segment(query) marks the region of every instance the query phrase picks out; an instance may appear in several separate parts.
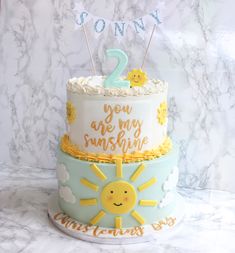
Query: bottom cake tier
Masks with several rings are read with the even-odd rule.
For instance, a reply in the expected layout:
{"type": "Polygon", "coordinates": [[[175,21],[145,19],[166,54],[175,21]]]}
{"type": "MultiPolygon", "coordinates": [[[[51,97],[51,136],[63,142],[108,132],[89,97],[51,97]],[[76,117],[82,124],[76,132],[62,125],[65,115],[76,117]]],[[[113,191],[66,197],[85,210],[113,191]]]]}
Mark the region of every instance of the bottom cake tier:
{"type": "MultiPolygon", "coordinates": [[[[176,191],[176,186],[178,179],[178,169],[177,165],[178,151],[175,145],[169,153],[159,158],[147,161],[143,161],[134,163],[122,163],[122,159],[118,159],[113,163],[99,163],[79,160],[59,150],[58,158],[57,175],[59,184],[58,199],[59,208],[67,215],[82,224],[86,224],[92,226],[98,226],[104,228],[113,228],[120,229],[161,223],[167,221],[175,223],[177,218],[172,216],[176,209],[179,209],[179,203],[176,191]]],[[[58,217],[63,214],[58,214],[58,217]]]]}
{"type": "Polygon", "coordinates": [[[184,215],[185,203],[182,197],[177,193],[176,193],[174,197],[177,204],[171,214],[163,219],[156,222],[152,224],[140,226],[136,226],[131,228],[103,228],[99,226],[95,225],[84,224],[72,218],[68,215],[64,213],[61,209],[58,204],[58,193],[53,193],[50,198],[48,205],[48,214],[50,219],[54,225],[67,234],[75,238],[97,243],[110,244],[128,244],[144,242],[156,239],[159,241],[164,241],[169,240],[177,234],[181,228],[178,223],[182,224],[181,223],[182,219],[184,215]]]}

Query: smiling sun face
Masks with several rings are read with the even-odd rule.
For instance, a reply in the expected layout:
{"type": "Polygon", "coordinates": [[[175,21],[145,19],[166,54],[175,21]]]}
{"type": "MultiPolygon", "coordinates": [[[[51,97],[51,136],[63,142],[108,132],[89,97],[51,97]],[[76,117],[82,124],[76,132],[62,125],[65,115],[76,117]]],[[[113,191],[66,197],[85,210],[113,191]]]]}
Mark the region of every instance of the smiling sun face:
{"type": "MultiPolygon", "coordinates": [[[[129,214],[141,225],[145,224],[145,219],[141,215],[141,214],[134,209],[136,206],[149,207],[153,207],[158,204],[157,200],[141,199],[138,200],[138,192],[141,192],[147,189],[156,183],[157,179],[154,177],[149,179],[149,180],[135,188],[132,182],[134,182],[141,176],[145,169],[145,164],[140,164],[133,173],[127,181],[122,179],[123,175],[122,160],[117,158],[116,163],[116,178],[121,179],[110,182],[105,185],[100,187],[86,178],[81,178],[80,183],[87,188],[95,192],[99,192],[100,198],[90,198],[80,199],[80,206],[96,206],[100,200],[103,210],[100,210],[95,216],[91,218],[90,223],[92,225],[100,224],[99,223],[107,213],[114,216],[115,223],[114,227],[118,228],[122,228],[123,217],[122,216],[123,214],[127,215],[129,214]]],[[[95,164],[91,164],[90,167],[95,176],[100,180],[105,182],[108,179],[104,172],[95,164]]]]}
{"type": "Polygon", "coordinates": [[[125,181],[114,181],[116,182],[112,182],[105,186],[101,193],[101,202],[105,209],[111,213],[116,214],[124,214],[129,212],[135,206],[137,197],[136,191],[132,185],[125,181]]]}
{"type": "Polygon", "coordinates": [[[127,76],[127,80],[129,80],[131,84],[131,87],[140,86],[142,86],[147,82],[148,78],[147,79],[147,74],[140,69],[133,69],[133,70],[129,72],[127,76]]]}

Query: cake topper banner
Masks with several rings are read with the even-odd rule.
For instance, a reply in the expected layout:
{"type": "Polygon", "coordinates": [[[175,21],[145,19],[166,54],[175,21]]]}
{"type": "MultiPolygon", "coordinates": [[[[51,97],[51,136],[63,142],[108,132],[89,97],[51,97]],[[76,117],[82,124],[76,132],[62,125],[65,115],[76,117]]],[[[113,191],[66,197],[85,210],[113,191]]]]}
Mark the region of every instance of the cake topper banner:
{"type": "Polygon", "coordinates": [[[87,22],[92,21],[92,27],[94,31],[96,37],[97,37],[106,31],[107,32],[110,27],[112,31],[115,38],[119,41],[123,39],[127,33],[127,28],[129,27],[138,35],[143,38],[148,31],[147,24],[158,25],[162,23],[160,19],[158,9],[154,9],[146,15],[135,19],[126,21],[127,20],[122,20],[114,21],[106,19],[102,17],[95,16],[86,10],[81,3],[75,3],[75,6],[73,10],[75,15],[75,22],[76,20],[75,28],[78,29],[83,27],[87,22]]]}

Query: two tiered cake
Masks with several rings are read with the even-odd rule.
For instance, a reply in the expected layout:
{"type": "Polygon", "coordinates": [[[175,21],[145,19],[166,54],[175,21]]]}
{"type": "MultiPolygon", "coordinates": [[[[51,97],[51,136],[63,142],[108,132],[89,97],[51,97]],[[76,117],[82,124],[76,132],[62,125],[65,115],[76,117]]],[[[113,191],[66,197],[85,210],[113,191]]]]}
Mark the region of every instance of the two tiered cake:
{"type": "Polygon", "coordinates": [[[111,238],[144,236],[150,228],[154,231],[158,231],[165,227],[171,227],[178,221],[179,197],[175,189],[178,179],[177,156],[177,149],[167,134],[167,83],[159,80],[149,80],[141,70],[132,70],[127,77],[131,84],[130,88],[115,87],[105,88],[105,77],[97,76],[74,78],[69,80],[67,86],[67,112],[68,132],[62,137],[58,157],[57,175],[59,184],[58,197],[58,205],[59,211],[50,216],[56,222],[75,233],[94,236],[94,230],[107,231],[99,233],[99,237],[111,238]],[[134,232],[137,228],[142,229],[140,233],[134,232]],[[138,85],[142,80],[144,84],[138,85]]]}

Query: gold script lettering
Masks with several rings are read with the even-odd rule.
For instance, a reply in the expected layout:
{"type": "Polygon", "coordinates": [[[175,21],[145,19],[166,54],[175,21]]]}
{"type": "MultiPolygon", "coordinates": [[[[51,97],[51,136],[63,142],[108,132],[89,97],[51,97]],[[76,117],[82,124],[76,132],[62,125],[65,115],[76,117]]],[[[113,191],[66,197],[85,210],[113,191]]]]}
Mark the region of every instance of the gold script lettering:
{"type": "Polygon", "coordinates": [[[125,229],[101,229],[97,226],[96,226],[93,231],[93,236],[98,237],[102,235],[106,235],[108,234],[113,236],[113,237],[129,235],[132,236],[143,236],[144,232],[144,227],[137,227],[125,229]]]}
{"type": "Polygon", "coordinates": [[[128,105],[123,105],[125,106],[118,105],[118,104],[113,106],[106,104],[104,106],[104,112],[109,114],[107,116],[105,119],[105,121],[107,124],[111,122],[113,118],[114,113],[119,114],[121,112],[127,113],[129,115],[131,113],[132,109],[133,108],[128,105]]]}
{"type": "Polygon", "coordinates": [[[111,124],[106,125],[103,121],[99,121],[99,123],[95,122],[97,121],[92,121],[91,126],[91,128],[95,130],[96,131],[100,131],[100,132],[103,137],[106,133],[107,132],[111,133],[112,132],[113,132],[115,128],[116,127],[111,125],[111,124]]]}
{"type": "Polygon", "coordinates": [[[137,138],[139,137],[141,133],[141,129],[142,127],[143,121],[142,121],[135,119],[129,120],[131,119],[125,120],[119,119],[119,126],[120,130],[125,130],[129,131],[133,128],[136,129],[134,133],[134,137],[137,138]]]}

